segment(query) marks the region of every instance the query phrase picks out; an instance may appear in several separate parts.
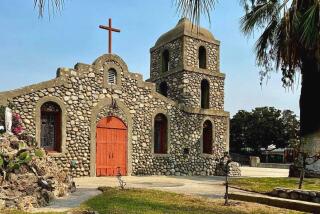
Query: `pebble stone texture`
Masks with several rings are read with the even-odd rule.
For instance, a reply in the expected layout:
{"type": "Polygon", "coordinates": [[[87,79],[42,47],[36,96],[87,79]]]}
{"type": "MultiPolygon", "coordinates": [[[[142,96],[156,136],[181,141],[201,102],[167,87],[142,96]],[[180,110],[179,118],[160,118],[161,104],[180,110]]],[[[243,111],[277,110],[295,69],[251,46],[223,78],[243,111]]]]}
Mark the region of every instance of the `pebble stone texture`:
{"type": "MultiPolygon", "coordinates": [[[[50,153],[64,170],[69,170],[71,161],[76,162],[76,169],[72,170],[73,177],[95,176],[95,150],[96,146],[95,137],[96,125],[102,117],[115,116],[123,120],[128,128],[128,175],[214,175],[219,174],[216,169],[217,159],[222,157],[224,152],[228,150],[229,130],[229,113],[224,111],[224,75],[219,72],[219,44],[208,31],[201,28],[200,36],[185,29],[191,25],[188,20],[182,19],[174,29],[160,38],[151,50],[151,77],[146,83],[140,74],[130,73],[124,61],[118,56],[109,54],[101,56],[91,65],[77,63],[73,69],[67,68],[58,69],[56,79],[11,91],[0,93],[0,104],[13,104],[13,111],[20,114],[28,132],[34,135],[40,146],[40,109],[42,104],[49,101],[53,101],[61,107],[63,116],[62,125],[62,153],[50,153]],[[154,117],[159,113],[164,113],[168,119],[168,154],[153,154],[153,131],[154,117]],[[213,125],[213,149],[211,155],[202,153],[202,135],[203,123],[209,119],[213,125]],[[207,79],[210,83],[210,109],[200,109],[200,83],[202,79],[207,79]],[[205,46],[207,50],[207,69],[197,69],[197,51],[200,44],[205,46]],[[168,49],[170,53],[170,70],[166,73],[161,72],[160,62],[161,58],[160,53],[164,49],[168,49]],[[161,81],[167,81],[169,88],[169,94],[168,99],[157,92],[156,88],[161,81]],[[113,85],[109,84],[107,78],[110,67],[117,71],[117,83],[113,85]],[[112,107],[111,103],[115,101],[116,105],[112,107]]],[[[241,175],[237,164],[232,164],[230,175],[236,176],[241,175]]]]}

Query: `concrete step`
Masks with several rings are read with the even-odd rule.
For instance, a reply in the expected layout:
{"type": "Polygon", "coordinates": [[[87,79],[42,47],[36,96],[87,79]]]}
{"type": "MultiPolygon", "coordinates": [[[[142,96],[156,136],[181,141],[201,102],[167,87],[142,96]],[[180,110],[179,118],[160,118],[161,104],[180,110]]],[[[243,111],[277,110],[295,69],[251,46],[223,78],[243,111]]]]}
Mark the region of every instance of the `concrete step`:
{"type": "Polygon", "coordinates": [[[273,163],[260,163],[258,167],[267,168],[274,168],[285,169],[289,169],[289,168],[291,164],[287,164],[273,163]]]}

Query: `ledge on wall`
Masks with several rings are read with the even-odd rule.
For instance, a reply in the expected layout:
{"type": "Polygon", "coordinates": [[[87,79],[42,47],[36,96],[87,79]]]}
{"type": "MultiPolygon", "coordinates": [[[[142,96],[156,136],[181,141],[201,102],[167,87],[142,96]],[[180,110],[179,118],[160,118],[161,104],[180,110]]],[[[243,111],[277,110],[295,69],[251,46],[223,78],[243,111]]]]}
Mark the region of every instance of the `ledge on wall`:
{"type": "Polygon", "coordinates": [[[206,109],[190,107],[188,107],[182,104],[179,105],[179,106],[181,110],[182,110],[188,113],[199,114],[207,115],[218,116],[229,117],[230,115],[230,113],[222,110],[206,109]]]}

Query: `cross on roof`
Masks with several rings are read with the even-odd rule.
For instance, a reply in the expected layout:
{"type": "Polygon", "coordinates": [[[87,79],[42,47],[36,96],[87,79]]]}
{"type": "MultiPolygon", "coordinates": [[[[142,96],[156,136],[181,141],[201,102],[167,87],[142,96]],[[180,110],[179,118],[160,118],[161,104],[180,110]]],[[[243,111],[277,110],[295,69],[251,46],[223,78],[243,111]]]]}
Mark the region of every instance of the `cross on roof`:
{"type": "Polygon", "coordinates": [[[120,32],[120,29],[112,28],[112,20],[113,19],[109,18],[109,26],[99,25],[99,28],[106,30],[110,31],[109,32],[109,54],[111,54],[112,50],[112,32],[120,32]]]}

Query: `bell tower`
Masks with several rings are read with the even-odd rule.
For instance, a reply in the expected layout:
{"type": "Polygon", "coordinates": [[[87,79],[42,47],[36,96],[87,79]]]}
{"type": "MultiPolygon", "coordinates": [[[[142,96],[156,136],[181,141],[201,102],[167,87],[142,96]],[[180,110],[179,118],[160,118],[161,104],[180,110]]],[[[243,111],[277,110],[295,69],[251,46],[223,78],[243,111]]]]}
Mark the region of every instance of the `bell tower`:
{"type": "Polygon", "coordinates": [[[224,83],[225,75],[220,73],[219,54],[220,42],[214,38],[211,32],[206,29],[193,25],[188,19],[182,18],[174,28],[161,36],[150,50],[151,56],[150,81],[156,83],[157,91],[163,95],[179,103],[188,108],[223,110],[224,106],[224,83]]]}

